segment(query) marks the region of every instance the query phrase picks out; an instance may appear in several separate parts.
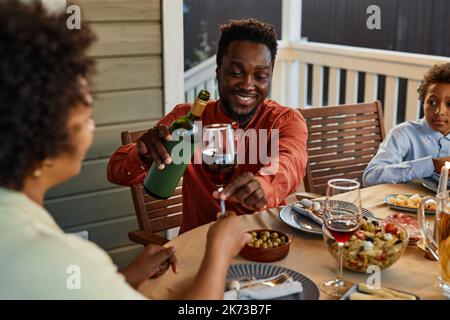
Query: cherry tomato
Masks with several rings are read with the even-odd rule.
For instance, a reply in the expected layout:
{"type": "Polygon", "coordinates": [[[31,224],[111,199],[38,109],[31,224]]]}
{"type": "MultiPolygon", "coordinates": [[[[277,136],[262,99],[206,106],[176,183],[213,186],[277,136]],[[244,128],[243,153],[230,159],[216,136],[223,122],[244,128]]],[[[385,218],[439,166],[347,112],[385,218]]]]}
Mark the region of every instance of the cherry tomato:
{"type": "Polygon", "coordinates": [[[398,229],[397,226],[391,223],[387,223],[385,226],[385,230],[388,234],[389,233],[396,235],[398,233],[398,229]]]}

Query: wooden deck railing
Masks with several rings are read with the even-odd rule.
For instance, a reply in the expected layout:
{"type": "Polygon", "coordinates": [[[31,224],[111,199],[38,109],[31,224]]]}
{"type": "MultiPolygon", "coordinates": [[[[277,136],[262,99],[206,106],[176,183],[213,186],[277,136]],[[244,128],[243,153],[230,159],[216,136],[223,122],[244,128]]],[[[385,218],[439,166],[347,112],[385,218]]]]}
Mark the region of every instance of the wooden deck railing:
{"type": "MultiPolygon", "coordinates": [[[[271,97],[284,105],[295,107],[301,107],[346,104],[375,100],[380,97],[383,102],[385,125],[387,131],[400,121],[418,119],[420,114],[420,106],[417,96],[417,89],[426,71],[433,65],[439,63],[450,62],[450,58],[390,51],[300,41],[295,43],[280,42],[272,83],[271,97]]],[[[211,91],[214,98],[218,96],[215,77],[215,56],[185,72],[185,95],[186,101],[192,101],[199,90],[205,88],[211,91]]]]}

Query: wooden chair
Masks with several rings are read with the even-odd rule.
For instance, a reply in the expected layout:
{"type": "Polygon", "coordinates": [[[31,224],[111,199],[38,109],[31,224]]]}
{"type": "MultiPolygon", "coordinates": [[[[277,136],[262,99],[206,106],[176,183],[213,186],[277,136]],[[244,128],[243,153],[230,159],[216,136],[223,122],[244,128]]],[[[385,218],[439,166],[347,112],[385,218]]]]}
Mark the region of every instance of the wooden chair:
{"type": "MultiPolygon", "coordinates": [[[[157,233],[180,226],[182,221],[182,178],[174,193],[169,199],[161,200],[155,198],[147,194],[144,189],[142,184],[130,187],[137,219],[139,226],[139,230],[133,231],[128,234],[130,240],[136,243],[146,245],[150,243],[155,243],[163,246],[169,239],[156,234],[157,233]]],[[[123,145],[136,141],[145,131],[140,131],[130,132],[126,131],[121,133],[121,139],[123,145]]]]}
{"type": "Polygon", "coordinates": [[[299,109],[306,121],[308,129],[307,149],[309,158],[306,170],[306,176],[304,180],[304,185],[307,192],[324,195],[326,191],[327,181],[334,178],[347,178],[361,181],[363,172],[369,162],[376,153],[380,144],[383,140],[385,135],[381,104],[378,100],[370,103],[299,109]]]}

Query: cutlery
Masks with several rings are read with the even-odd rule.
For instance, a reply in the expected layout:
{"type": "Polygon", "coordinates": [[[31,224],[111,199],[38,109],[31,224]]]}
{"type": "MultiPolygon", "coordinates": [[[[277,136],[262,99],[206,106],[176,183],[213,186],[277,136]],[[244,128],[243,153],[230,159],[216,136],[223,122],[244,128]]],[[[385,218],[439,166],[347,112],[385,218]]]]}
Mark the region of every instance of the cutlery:
{"type": "MultiPolygon", "coordinates": [[[[315,214],[311,212],[311,211],[300,206],[296,204],[292,206],[292,209],[297,213],[310,219],[317,224],[321,226],[323,225],[323,220],[315,214]]],[[[308,229],[312,229],[312,227],[310,225],[308,229]]]]}
{"type": "Polygon", "coordinates": [[[285,272],[282,273],[271,277],[256,280],[254,277],[250,279],[242,280],[236,281],[238,280],[233,280],[229,282],[228,287],[230,289],[238,290],[261,285],[272,287],[283,283],[287,281],[293,279],[285,272]]]}

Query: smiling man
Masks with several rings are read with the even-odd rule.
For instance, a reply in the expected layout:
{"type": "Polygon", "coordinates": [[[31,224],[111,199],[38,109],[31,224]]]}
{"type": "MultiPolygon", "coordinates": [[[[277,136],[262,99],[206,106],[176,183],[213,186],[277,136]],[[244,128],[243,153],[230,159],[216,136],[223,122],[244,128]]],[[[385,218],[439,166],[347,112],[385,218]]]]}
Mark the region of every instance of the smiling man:
{"type": "MultiPolygon", "coordinates": [[[[267,175],[267,168],[274,163],[253,162],[248,161],[243,164],[239,162],[222,196],[216,192],[216,187],[201,164],[189,164],[184,174],[183,187],[183,221],[180,233],[215,220],[216,214],[220,209],[218,199],[219,195],[227,198],[227,209],[235,210],[239,214],[251,213],[267,207],[275,207],[281,204],[287,196],[298,188],[304,175],[307,159],[306,143],[307,137],[306,122],[297,110],[281,106],[275,101],[266,99],[270,91],[273,70],[277,49],[277,39],[273,26],[252,19],[235,21],[221,27],[221,35],[218,45],[216,73],[220,99],[209,102],[202,116],[203,125],[218,123],[231,123],[235,129],[241,129],[244,133],[253,130],[262,135],[266,134],[266,142],[273,133],[278,135],[277,171],[267,175]]],[[[161,169],[172,161],[160,140],[169,136],[168,127],[175,119],[188,113],[191,107],[190,103],[178,105],[135,143],[120,147],[111,158],[108,167],[108,178],[111,182],[122,185],[133,185],[142,183],[151,163],[155,160],[161,169]]],[[[252,158],[251,152],[259,152],[261,140],[256,149],[248,146],[251,142],[247,141],[245,159],[252,158]]]]}

